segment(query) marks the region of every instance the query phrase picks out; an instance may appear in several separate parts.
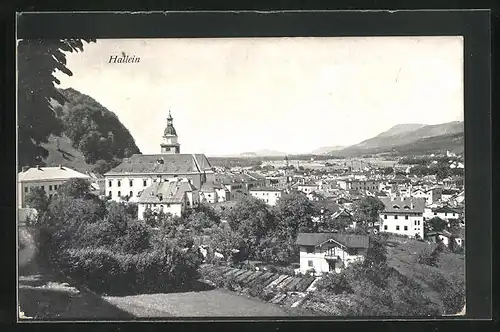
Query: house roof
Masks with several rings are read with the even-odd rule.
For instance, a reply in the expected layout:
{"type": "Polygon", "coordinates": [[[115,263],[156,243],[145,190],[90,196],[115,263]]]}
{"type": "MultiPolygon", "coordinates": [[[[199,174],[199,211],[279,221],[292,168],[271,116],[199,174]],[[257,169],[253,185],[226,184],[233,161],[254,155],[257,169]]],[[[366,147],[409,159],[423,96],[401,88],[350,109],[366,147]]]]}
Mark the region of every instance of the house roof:
{"type": "Polygon", "coordinates": [[[384,212],[390,213],[394,212],[401,213],[423,213],[425,208],[425,204],[426,200],[423,198],[414,198],[416,197],[409,198],[405,197],[405,198],[400,197],[393,199],[386,197],[379,197],[380,201],[383,203],[385,207],[384,212]]]}
{"type": "Polygon", "coordinates": [[[283,190],[275,188],[269,187],[255,187],[248,190],[251,192],[263,191],[276,192],[283,192],[283,190]]]}
{"type": "Polygon", "coordinates": [[[154,154],[150,155],[134,154],[129,158],[125,158],[122,163],[111,170],[104,175],[124,174],[131,173],[144,173],[167,174],[176,174],[199,173],[206,171],[211,171],[211,165],[205,154],[154,154]]]}
{"type": "Polygon", "coordinates": [[[331,239],[338,242],[343,245],[349,248],[369,248],[369,236],[367,235],[348,234],[330,233],[299,233],[297,237],[296,244],[300,245],[309,246],[317,246],[331,239]]]}
{"type": "Polygon", "coordinates": [[[152,184],[143,190],[141,195],[138,200],[139,203],[166,203],[170,204],[181,203],[185,197],[185,193],[196,190],[196,189],[193,185],[186,181],[177,181],[173,182],[156,182],[152,184]]]}
{"type": "Polygon", "coordinates": [[[221,189],[223,189],[227,190],[222,185],[218,183],[206,182],[207,183],[203,183],[200,189],[200,191],[204,192],[213,191],[221,189]]]}
{"type": "Polygon", "coordinates": [[[431,210],[434,212],[439,213],[455,213],[459,214],[463,212],[459,209],[455,209],[448,206],[442,206],[444,207],[439,207],[431,210]]]}
{"type": "Polygon", "coordinates": [[[89,176],[67,167],[32,167],[25,171],[18,174],[18,181],[23,182],[32,181],[55,180],[67,180],[73,178],[79,178],[90,179],[89,176]]]}

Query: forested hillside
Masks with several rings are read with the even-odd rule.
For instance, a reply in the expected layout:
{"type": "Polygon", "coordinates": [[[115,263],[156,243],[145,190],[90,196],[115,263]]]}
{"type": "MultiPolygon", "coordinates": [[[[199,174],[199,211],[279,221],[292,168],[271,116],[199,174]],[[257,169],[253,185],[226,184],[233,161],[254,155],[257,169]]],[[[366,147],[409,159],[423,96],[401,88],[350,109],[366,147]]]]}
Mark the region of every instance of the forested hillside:
{"type": "MultiPolygon", "coordinates": [[[[56,136],[44,146],[49,152],[49,156],[43,160],[49,165],[55,163],[61,163],[59,155],[64,159],[63,164],[67,164],[71,157],[61,149],[60,142],[70,141],[73,148],[82,154],[85,162],[91,170],[100,173],[104,173],[119,163],[124,158],[140,152],[130,132],[123,125],[115,114],[104,107],[94,99],[71,88],[58,90],[66,101],[62,104],[52,99],[51,103],[58,119],[62,126],[62,133],[60,139],[56,136]],[[54,150],[54,141],[56,145],[54,150]]],[[[76,169],[86,168],[79,159],[77,164],[73,165],[76,169]]]]}

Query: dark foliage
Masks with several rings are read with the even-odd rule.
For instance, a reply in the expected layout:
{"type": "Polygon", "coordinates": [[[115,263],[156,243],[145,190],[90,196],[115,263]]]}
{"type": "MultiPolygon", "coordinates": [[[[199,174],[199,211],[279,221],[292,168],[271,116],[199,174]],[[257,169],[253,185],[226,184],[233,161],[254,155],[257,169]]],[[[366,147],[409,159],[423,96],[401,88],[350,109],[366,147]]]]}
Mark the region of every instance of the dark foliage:
{"type": "Polygon", "coordinates": [[[53,74],[58,71],[72,77],[72,73],[66,66],[66,56],[64,52],[82,52],[84,42],[92,42],[93,40],[72,39],[52,40],[31,40],[25,39],[18,42],[17,52],[18,66],[18,135],[19,167],[38,164],[43,164],[43,159],[48,155],[48,151],[39,144],[47,142],[51,134],[62,134],[63,127],[51,105],[51,100],[55,100],[61,104],[65,104],[65,99],[54,85],[61,83],[53,74]]]}

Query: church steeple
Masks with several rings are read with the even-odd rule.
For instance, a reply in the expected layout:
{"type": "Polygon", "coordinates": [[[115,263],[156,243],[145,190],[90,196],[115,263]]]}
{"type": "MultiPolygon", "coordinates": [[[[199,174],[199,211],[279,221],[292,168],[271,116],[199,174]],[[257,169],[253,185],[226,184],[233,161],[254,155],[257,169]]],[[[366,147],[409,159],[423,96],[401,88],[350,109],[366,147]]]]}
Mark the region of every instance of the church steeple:
{"type": "Polygon", "coordinates": [[[175,129],[173,125],[173,118],[169,109],[169,113],[167,119],[167,125],[164,131],[163,140],[161,147],[161,153],[180,153],[180,145],[178,142],[178,137],[175,129]]]}

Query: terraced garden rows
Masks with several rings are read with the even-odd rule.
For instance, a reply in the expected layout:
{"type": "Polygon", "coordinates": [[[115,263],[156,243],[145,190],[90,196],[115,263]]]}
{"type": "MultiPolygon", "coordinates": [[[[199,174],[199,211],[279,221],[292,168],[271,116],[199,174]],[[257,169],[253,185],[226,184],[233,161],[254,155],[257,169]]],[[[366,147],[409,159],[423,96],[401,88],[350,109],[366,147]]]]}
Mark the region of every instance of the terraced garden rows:
{"type": "MultiPolygon", "coordinates": [[[[316,278],[312,277],[296,277],[287,275],[283,275],[262,271],[254,271],[227,267],[210,265],[210,270],[217,272],[225,278],[234,280],[240,287],[250,289],[257,287],[270,290],[274,288],[284,293],[291,292],[305,292],[316,278]]],[[[210,271],[203,276],[203,278],[210,281],[210,271]]]]}

